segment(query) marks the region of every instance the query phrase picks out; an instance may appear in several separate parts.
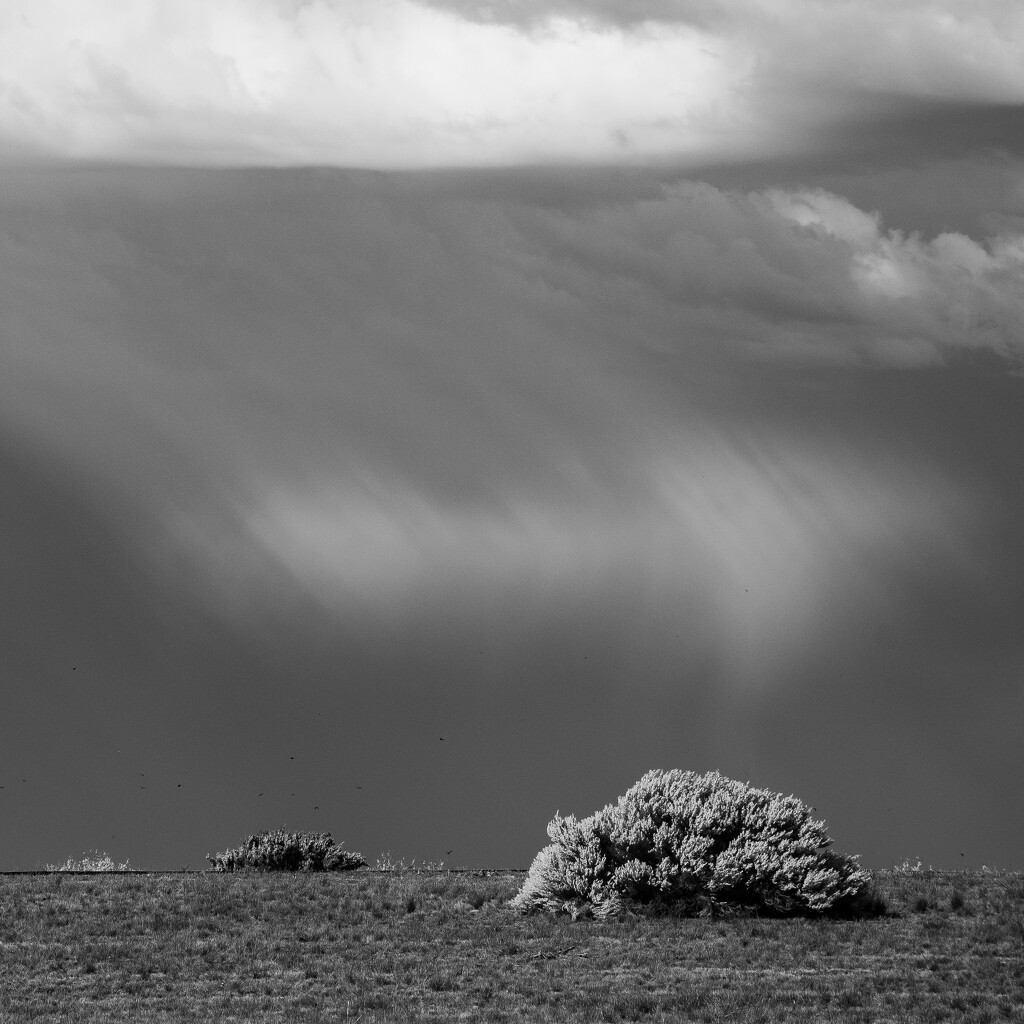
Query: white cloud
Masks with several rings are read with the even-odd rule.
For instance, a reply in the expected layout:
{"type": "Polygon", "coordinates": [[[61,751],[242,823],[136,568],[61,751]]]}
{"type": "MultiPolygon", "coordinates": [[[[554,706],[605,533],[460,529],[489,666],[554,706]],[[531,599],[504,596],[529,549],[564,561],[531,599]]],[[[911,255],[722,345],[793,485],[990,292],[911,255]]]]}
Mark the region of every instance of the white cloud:
{"type": "Polygon", "coordinates": [[[859,312],[865,322],[886,332],[930,343],[937,350],[956,348],[990,348],[1004,355],[1024,358],[1019,329],[1024,320],[1024,240],[1020,236],[1000,237],[979,243],[961,233],[945,232],[928,241],[916,234],[884,229],[878,215],[868,215],[840,197],[819,191],[790,194],[770,193],[768,197],[780,214],[803,227],[811,227],[846,242],[849,272],[866,300],[859,312]]]}
{"type": "MultiPolygon", "coordinates": [[[[699,152],[720,136],[718,100],[736,71],[708,52],[702,34],[683,25],[655,35],[584,26],[562,19],[531,35],[504,25],[480,24],[405,0],[350,0],[344,3],[222,2],[138,0],[127,15],[122,3],[48,0],[24,8],[21,22],[12,15],[0,40],[0,117],[8,135],[59,156],[177,162],[328,163],[379,166],[500,163],[539,159],[611,158],[663,151],[699,152]]],[[[739,145],[726,129],[725,147],[739,145]]]]}
{"type": "Polygon", "coordinates": [[[765,196],[773,208],[783,217],[824,236],[832,236],[857,245],[872,245],[878,236],[881,217],[876,213],[868,213],[858,209],[843,198],[821,191],[789,192],[771,189],[765,196]]]}
{"type": "Polygon", "coordinates": [[[6,3],[0,24],[0,134],[7,155],[175,163],[313,163],[390,167],[546,162],[717,159],[799,149],[814,130],[870,111],[888,95],[1004,102],[1024,101],[1024,13],[1017,3],[924,2],[759,0],[732,5],[584,2],[521,5],[429,4],[415,0],[134,0],[26,0],[6,3]]]}

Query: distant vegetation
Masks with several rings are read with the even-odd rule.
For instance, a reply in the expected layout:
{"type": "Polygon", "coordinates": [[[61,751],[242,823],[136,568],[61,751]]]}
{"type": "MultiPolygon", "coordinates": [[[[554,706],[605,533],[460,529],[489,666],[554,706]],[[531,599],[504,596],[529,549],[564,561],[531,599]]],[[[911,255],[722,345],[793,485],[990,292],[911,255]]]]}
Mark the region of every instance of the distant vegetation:
{"type": "Polygon", "coordinates": [[[552,843],[539,853],[513,906],[525,912],[540,910],[580,916],[607,917],[638,910],[714,915],[743,909],[778,915],[849,915],[879,913],[883,908],[854,859],[832,851],[824,823],[811,817],[811,809],[793,796],[784,796],[731,780],[715,772],[700,775],[690,772],[657,770],[646,773],[618,802],[584,819],[556,816],[547,829],[552,843]]]}
{"type": "Polygon", "coordinates": [[[489,1024],[591,1024],[595,1022],[786,1024],[893,1021],[986,1024],[1024,1020],[1024,875],[1004,872],[935,872],[924,869],[869,873],[888,909],[883,916],[866,919],[760,916],[751,910],[730,918],[629,914],[598,920],[516,912],[507,905],[523,882],[523,873],[343,872],[46,875],[0,876],[0,1020],[7,1024],[65,1020],[85,1024],[124,1020],[326,1024],[346,1020],[372,1024],[467,1020],[489,1024]]]}
{"type": "Polygon", "coordinates": [[[290,832],[279,829],[252,834],[241,846],[207,858],[215,872],[229,872],[246,870],[265,871],[345,871],[367,865],[360,853],[350,852],[335,844],[329,832],[290,832]]]}

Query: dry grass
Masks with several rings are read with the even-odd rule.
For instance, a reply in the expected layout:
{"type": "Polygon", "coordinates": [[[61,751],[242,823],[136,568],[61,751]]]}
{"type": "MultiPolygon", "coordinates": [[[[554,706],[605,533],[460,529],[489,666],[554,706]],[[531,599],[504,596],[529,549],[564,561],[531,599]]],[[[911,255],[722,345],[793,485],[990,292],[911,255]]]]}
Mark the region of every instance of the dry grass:
{"type": "Polygon", "coordinates": [[[522,875],[471,876],[442,873],[99,875],[7,876],[0,878],[0,1015],[3,1022],[40,1021],[419,1021],[729,1021],[746,1022],[911,1021],[988,1022],[1024,1020],[1024,876],[1008,873],[877,872],[873,878],[891,906],[888,916],[866,921],[642,918],[600,922],[514,915],[505,905],[522,881],[522,875]]]}

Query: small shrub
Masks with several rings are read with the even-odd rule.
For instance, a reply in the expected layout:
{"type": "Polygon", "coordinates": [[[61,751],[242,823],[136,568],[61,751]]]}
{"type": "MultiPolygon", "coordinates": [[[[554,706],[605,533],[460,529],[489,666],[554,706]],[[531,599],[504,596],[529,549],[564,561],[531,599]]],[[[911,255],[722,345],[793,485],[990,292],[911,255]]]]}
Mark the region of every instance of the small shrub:
{"type": "Polygon", "coordinates": [[[70,856],[63,865],[55,865],[47,864],[45,870],[59,872],[97,872],[126,871],[131,870],[128,861],[118,864],[108,854],[95,850],[90,853],[84,853],[80,859],[76,860],[70,856]]]}
{"type": "Polygon", "coordinates": [[[523,912],[542,910],[579,916],[607,917],[640,907],[708,915],[738,908],[778,914],[862,914],[878,912],[880,903],[870,890],[867,876],[851,858],[832,852],[824,823],[811,818],[811,809],[798,800],[730,780],[715,772],[699,775],[691,772],[651,770],[615,804],[584,819],[556,816],[547,829],[552,843],[539,852],[520,892],[510,903],[523,912]]]}
{"type": "Polygon", "coordinates": [[[262,832],[249,837],[243,845],[212,856],[206,855],[215,872],[229,872],[241,870],[274,871],[332,871],[349,870],[367,865],[361,854],[348,851],[335,844],[330,833],[290,832],[276,830],[262,832]]]}

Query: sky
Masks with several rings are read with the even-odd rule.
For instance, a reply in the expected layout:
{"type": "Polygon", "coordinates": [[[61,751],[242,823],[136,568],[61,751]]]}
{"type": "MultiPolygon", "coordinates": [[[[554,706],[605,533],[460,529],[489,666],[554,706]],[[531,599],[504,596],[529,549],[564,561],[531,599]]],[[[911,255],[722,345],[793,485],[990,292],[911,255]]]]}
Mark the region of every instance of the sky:
{"type": "Polygon", "coordinates": [[[143,869],[194,867],[263,828],[324,830],[365,856],[478,867],[528,867],[555,812],[586,815],[615,800],[651,767],[711,771],[803,799],[826,821],[837,849],[877,868],[917,859],[940,868],[1024,867],[1024,747],[1024,102],[1024,9],[1014,0],[736,0],[224,0],[34,1],[0,9],[0,871],[32,869],[98,850],[143,869]]]}

